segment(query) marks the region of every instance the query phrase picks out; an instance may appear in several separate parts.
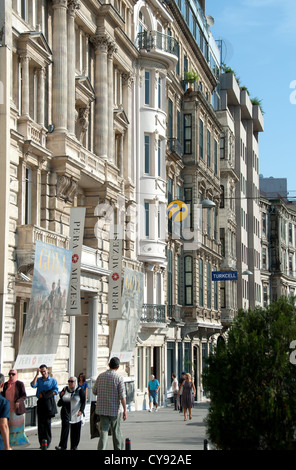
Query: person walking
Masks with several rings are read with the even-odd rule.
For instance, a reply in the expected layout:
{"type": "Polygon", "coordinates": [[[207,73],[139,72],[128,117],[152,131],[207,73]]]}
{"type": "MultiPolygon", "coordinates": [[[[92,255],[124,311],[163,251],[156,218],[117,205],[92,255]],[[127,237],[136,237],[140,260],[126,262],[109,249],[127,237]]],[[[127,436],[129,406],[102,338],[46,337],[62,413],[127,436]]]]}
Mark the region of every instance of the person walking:
{"type": "Polygon", "coordinates": [[[57,412],[56,402],[54,397],[58,394],[58,387],[56,379],[49,376],[48,367],[44,364],[42,364],[37,371],[33,380],[30,384],[32,388],[37,388],[36,395],[38,399],[37,404],[37,415],[38,437],[41,448],[45,440],[48,448],[50,447],[52,437],[51,428],[51,420],[57,412]],[[42,377],[38,377],[40,371],[42,377]]]}
{"type": "Polygon", "coordinates": [[[179,387],[177,378],[175,373],[173,373],[172,376],[173,381],[172,384],[173,395],[174,403],[174,410],[177,411],[178,409],[178,393],[179,387]]]}
{"type": "Polygon", "coordinates": [[[85,395],[85,400],[87,403],[87,398],[88,388],[89,386],[86,380],[85,374],[84,373],[80,373],[78,377],[78,385],[81,386],[84,391],[85,395]]]}
{"type": "Polygon", "coordinates": [[[181,414],[183,410],[182,405],[182,400],[181,400],[183,388],[182,385],[186,377],[186,373],[184,372],[183,371],[179,380],[179,388],[178,395],[179,407],[179,411],[181,414]]]}
{"type": "Polygon", "coordinates": [[[109,369],[98,376],[92,390],[95,396],[97,394],[96,413],[99,417],[100,435],[98,445],[98,450],[106,450],[108,446],[108,436],[109,428],[111,428],[114,450],[124,450],[124,442],[121,431],[121,419],[125,420],[127,419],[126,396],[126,392],[123,377],[118,374],[118,370],[120,365],[120,360],[116,357],[112,357],[109,363],[109,369]],[[124,408],[121,414],[120,405],[124,408]]]}
{"type": "Polygon", "coordinates": [[[9,425],[8,425],[10,410],[10,405],[9,400],[2,395],[5,379],[4,374],[0,373],[0,427],[0,450],[12,450],[9,443],[9,425]]]}
{"type": "Polygon", "coordinates": [[[85,393],[82,387],[77,384],[77,377],[70,377],[68,380],[68,386],[64,387],[59,394],[60,398],[57,405],[61,407],[61,417],[62,425],[59,445],[55,447],[58,450],[66,450],[67,448],[68,437],[70,431],[70,450],[77,450],[80,441],[82,420],[84,415],[85,403],[85,393]]]}
{"type": "Polygon", "coordinates": [[[191,376],[188,372],[185,379],[182,384],[182,393],[181,400],[184,413],[184,421],[188,420],[187,419],[187,408],[188,410],[189,418],[191,421],[192,417],[192,411],[194,398],[196,391],[194,383],[191,380],[191,376]]]}
{"type": "Polygon", "coordinates": [[[25,433],[25,416],[26,410],[24,402],[26,398],[26,393],[24,383],[18,380],[17,375],[17,370],[11,369],[9,372],[9,380],[4,383],[2,395],[9,400],[10,404],[9,423],[9,441],[11,446],[24,445],[29,443],[29,439],[27,437],[25,433]]]}
{"type": "Polygon", "coordinates": [[[158,394],[160,386],[159,382],[155,377],[154,375],[151,375],[151,378],[148,383],[149,404],[149,412],[151,412],[153,407],[153,403],[155,406],[155,411],[157,411],[158,405],[158,394]]]}

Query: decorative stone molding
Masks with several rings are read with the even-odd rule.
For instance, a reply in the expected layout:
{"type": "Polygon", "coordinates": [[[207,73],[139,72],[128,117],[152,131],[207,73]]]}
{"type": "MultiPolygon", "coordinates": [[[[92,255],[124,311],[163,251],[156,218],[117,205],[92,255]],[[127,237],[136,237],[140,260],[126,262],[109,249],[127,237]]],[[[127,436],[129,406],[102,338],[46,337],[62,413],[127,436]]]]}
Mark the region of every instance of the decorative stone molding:
{"type": "Polygon", "coordinates": [[[63,175],[58,177],[57,186],[57,197],[59,197],[64,200],[67,201],[73,202],[74,198],[76,194],[78,185],[77,182],[68,177],[63,175]]]}

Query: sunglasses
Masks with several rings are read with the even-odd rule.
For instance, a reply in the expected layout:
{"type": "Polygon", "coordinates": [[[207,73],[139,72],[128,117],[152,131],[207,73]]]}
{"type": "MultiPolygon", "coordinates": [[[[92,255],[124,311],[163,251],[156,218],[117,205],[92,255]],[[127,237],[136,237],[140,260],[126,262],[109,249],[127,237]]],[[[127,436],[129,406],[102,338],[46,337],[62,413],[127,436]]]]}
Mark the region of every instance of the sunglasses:
{"type": "Polygon", "coordinates": [[[8,375],[15,376],[17,374],[13,373],[9,373],[8,375]]]}
{"type": "Polygon", "coordinates": [[[74,383],[74,380],[68,380],[68,383],[74,383]]]}

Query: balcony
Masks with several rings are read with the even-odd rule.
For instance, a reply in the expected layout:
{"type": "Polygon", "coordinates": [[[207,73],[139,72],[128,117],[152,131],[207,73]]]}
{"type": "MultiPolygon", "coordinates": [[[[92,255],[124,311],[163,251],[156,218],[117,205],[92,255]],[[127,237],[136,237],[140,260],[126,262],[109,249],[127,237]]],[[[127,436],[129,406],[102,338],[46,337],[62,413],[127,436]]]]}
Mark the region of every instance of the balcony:
{"type": "Polygon", "coordinates": [[[184,157],[183,156],[183,147],[179,140],[178,140],[175,138],[172,138],[168,139],[168,145],[170,152],[176,155],[180,158],[184,157]]]}
{"type": "Polygon", "coordinates": [[[144,51],[150,54],[153,58],[157,59],[162,59],[166,61],[168,67],[173,67],[177,64],[178,58],[178,43],[176,39],[171,36],[161,33],[157,31],[144,31],[146,32],[139,33],[137,37],[137,47],[139,51],[144,51]]]}
{"type": "Polygon", "coordinates": [[[176,322],[180,322],[182,321],[181,317],[182,307],[179,305],[168,305],[167,310],[167,315],[170,320],[175,320],[176,322]]]}
{"type": "Polygon", "coordinates": [[[141,323],[147,325],[145,326],[154,327],[161,327],[165,326],[166,322],[165,309],[165,305],[151,304],[143,304],[141,319],[141,323]]]}

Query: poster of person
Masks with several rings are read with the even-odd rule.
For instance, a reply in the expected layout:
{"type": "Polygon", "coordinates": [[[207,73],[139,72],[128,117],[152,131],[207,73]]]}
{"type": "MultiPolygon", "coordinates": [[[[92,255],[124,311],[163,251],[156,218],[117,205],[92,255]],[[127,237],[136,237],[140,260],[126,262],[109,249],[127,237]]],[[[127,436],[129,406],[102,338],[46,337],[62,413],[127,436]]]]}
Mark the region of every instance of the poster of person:
{"type": "Polygon", "coordinates": [[[120,358],[121,362],[130,362],[133,355],[139,330],[143,304],[144,282],[144,274],[125,267],[124,276],[124,281],[122,291],[122,319],[117,321],[113,344],[110,358],[116,356],[120,358]]]}
{"type": "Polygon", "coordinates": [[[66,310],[66,306],[70,277],[72,252],[68,250],[49,244],[38,241],[36,241],[34,268],[31,293],[28,312],[26,318],[26,323],[21,345],[15,364],[15,369],[35,368],[44,363],[48,366],[52,366],[58,345],[64,315],[66,310]]]}

